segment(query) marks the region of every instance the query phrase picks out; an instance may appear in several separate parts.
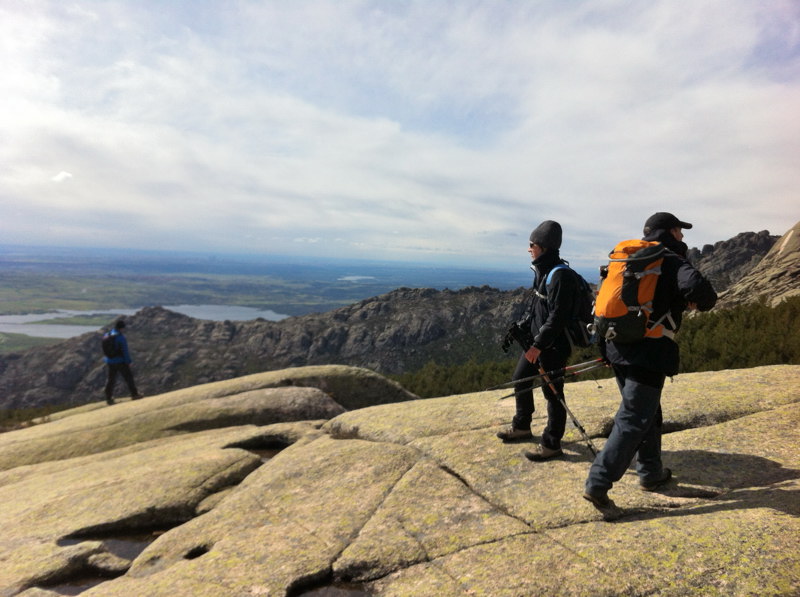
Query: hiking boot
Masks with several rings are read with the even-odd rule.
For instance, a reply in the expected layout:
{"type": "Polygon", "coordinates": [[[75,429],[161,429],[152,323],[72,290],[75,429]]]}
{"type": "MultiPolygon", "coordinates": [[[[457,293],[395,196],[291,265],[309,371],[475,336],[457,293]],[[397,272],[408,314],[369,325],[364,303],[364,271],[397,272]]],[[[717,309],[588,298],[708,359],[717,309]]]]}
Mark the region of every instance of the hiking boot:
{"type": "Polygon", "coordinates": [[[640,480],[640,488],[644,491],[654,491],[669,482],[672,477],[672,471],[668,468],[663,468],[661,474],[656,479],[649,481],[645,482],[640,480]]]}
{"type": "Polygon", "coordinates": [[[115,403],[115,402],[112,397],[111,399],[110,397],[105,399],[108,405],[114,405],[115,403]]]}
{"type": "Polygon", "coordinates": [[[524,452],[524,456],[530,460],[536,462],[546,461],[563,455],[563,451],[561,448],[553,449],[547,447],[541,444],[538,449],[524,452]]]}
{"type": "Polygon", "coordinates": [[[597,490],[594,491],[586,490],[582,497],[593,504],[596,508],[601,509],[609,508],[612,504],[611,500],[608,498],[607,491],[597,490]]]}
{"type": "Polygon", "coordinates": [[[131,397],[132,400],[135,400],[142,399],[144,396],[140,394],[136,394],[131,397]]]}
{"type": "Polygon", "coordinates": [[[532,439],[532,432],[528,429],[517,429],[512,425],[495,434],[504,442],[517,441],[527,439],[532,439]]]}

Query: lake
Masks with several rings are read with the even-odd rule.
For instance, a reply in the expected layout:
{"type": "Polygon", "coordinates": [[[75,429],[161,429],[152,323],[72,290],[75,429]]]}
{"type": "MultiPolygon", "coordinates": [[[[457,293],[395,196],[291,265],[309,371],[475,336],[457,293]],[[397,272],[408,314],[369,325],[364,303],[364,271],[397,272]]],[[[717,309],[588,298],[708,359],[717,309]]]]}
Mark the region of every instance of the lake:
{"type": "MultiPolygon", "coordinates": [[[[52,323],[33,323],[77,316],[108,315],[110,321],[121,315],[132,315],[139,310],[132,309],[128,310],[123,309],[111,311],[86,311],[64,310],[40,314],[0,315],[0,332],[22,334],[29,336],[66,339],[101,329],[95,326],[71,325],[52,323]]],[[[178,305],[163,307],[168,310],[186,315],[193,318],[215,321],[249,321],[259,318],[271,321],[280,321],[288,316],[273,311],[232,305],[178,305]]]]}

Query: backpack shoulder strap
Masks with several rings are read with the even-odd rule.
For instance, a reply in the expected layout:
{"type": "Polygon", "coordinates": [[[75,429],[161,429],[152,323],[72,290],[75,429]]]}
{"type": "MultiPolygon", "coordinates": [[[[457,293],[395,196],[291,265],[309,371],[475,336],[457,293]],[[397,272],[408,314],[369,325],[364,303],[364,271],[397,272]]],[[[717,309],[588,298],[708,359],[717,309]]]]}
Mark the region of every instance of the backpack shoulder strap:
{"type": "Polygon", "coordinates": [[[545,281],[545,287],[551,283],[552,278],[556,271],[564,269],[571,269],[569,266],[563,263],[560,263],[553,267],[548,274],[545,281]]]}
{"type": "Polygon", "coordinates": [[[546,299],[547,297],[546,290],[547,292],[547,287],[552,282],[552,278],[556,271],[566,269],[572,269],[564,262],[557,264],[553,267],[545,278],[544,284],[539,284],[539,288],[534,288],[535,295],[542,299],[546,299]]]}

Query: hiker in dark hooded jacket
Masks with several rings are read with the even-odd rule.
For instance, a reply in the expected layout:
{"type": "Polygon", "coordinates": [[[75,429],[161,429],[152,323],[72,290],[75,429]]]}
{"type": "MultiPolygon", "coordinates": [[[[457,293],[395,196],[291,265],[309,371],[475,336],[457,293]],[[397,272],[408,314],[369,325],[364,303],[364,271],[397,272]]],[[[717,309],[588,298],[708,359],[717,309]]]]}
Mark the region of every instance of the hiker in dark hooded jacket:
{"type": "Polygon", "coordinates": [[[127,341],[122,331],[125,327],[125,321],[121,319],[116,322],[114,327],[108,334],[113,337],[118,353],[114,356],[105,356],[104,360],[107,365],[107,382],[105,386],[105,395],[107,403],[112,406],[115,403],[113,399],[113,392],[116,381],[117,375],[121,375],[128,386],[132,399],[138,399],[142,397],[139,393],[136,387],[130,365],[132,361],[129,351],[127,341]]]}
{"type": "Polygon", "coordinates": [[[643,490],[652,491],[669,482],[673,472],[663,466],[661,456],[661,438],[662,416],[660,401],[665,378],[677,374],[679,366],[679,350],[673,334],[680,328],[683,310],[709,311],[715,304],[717,296],[711,284],[686,259],[688,247],[683,241],[682,229],[692,229],[692,224],[681,221],[671,213],[657,212],[645,222],[643,240],[661,242],[668,250],[664,257],[655,291],[651,321],[662,321],[666,330],[662,337],[648,338],[629,344],[601,341],[601,351],[613,367],[622,398],[609,439],[592,464],[586,481],[584,497],[600,509],[612,505],[607,495],[613,484],[621,478],[635,456],[640,485],[643,490]]]}
{"type": "MultiPolygon", "coordinates": [[[[557,270],[547,285],[548,274],[558,265],[566,263],[559,257],[563,231],[557,222],[545,221],[531,232],[528,252],[532,258],[532,269],[535,275],[533,285],[534,294],[529,314],[530,330],[533,340],[532,346],[521,355],[512,379],[516,380],[529,378],[539,373],[541,366],[546,372],[564,368],[571,353],[571,346],[565,329],[572,316],[580,287],[575,273],[565,269],[557,270]]],[[[561,440],[565,431],[567,412],[559,400],[564,400],[563,388],[565,384],[562,379],[553,382],[555,392],[546,384],[542,388],[547,403],[548,421],[537,450],[524,452],[526,457],[535,461],[547,460],[562,455],[561,440]]],[[[515,384],[516,400],[516,413],[510,426],[496,434],[503,442],[533,438],[530,427],[534,410],[532,381],[515,384]]]]}

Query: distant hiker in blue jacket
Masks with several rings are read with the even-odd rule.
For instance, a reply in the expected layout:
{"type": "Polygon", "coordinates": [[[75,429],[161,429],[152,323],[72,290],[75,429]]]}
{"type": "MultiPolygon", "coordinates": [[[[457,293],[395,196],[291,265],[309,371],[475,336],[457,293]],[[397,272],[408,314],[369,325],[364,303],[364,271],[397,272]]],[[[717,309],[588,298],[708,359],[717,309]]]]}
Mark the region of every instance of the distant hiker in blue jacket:
{"type": "Polygon", "coordinates": [[[103,350],[105,355],[104,360],[107,365],[108,375],[105,391],[106,402],[111,406],[115,403],[112,396],[118,373],[122,376],[129,389],[132,399],[138,399],[142,397],[137,390],[130,367],[131,359],[126,338],[122,332],[125,327],[125,321],[120,319],[115,323],[114,328],[103,337],[103,350]]]}

